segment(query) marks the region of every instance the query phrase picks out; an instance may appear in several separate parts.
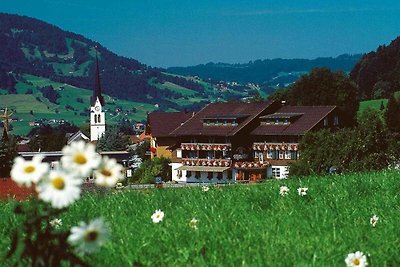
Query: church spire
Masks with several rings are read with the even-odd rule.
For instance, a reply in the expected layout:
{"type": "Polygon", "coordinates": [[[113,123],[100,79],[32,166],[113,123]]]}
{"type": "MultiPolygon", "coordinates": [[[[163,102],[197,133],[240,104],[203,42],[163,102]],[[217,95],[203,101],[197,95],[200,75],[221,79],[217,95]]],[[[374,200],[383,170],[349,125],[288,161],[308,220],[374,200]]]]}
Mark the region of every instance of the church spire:
{"type": "Polygon", "coordinates": [[[93,96],[91,98],[91,105],[94,106],[97,98],[98,98],[102,106],[104,106],[104,99],[102,95],[101,94],[101,86],[100,79],[99,64],[97,54],[97,49],[96,52],[96,65],[95,80],[95,84],[93,92],[93,96]]]}

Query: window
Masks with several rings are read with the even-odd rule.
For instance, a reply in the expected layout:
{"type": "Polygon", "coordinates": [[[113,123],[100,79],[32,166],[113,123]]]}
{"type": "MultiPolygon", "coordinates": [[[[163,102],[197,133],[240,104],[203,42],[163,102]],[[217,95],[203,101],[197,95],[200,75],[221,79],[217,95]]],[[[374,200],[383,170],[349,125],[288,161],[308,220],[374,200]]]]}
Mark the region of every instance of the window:
{"type": "Polygon", "coordinates": [[[180,178],[182,177],[182,171],[181,170],[177,170],[177,177],[180,178]]]}
{"type": "Polygon", "coordinates": [[[339,124],[339,120],[338,115],[335,115],[334,118],[334,126],[338,126],[339,124]]]}
{"type": "Polygon", "coordinates": [[[197,158],[197,151],[189,151],[189,158],[197,158]]]}
{"type": "Polygon", "coordinates": [[[279,124],[279,119],[276,119],[275,122],[275,124],[279,124]]]}
{"type": "Polygon", "coordinates": [[[97,123],[97,116],[98,115],[94,114],[94,122],[97,123]]]}
{"type": "Polygon", "coordinates": [[[207,159],[213,159],[214,157],[214,151],[208,151],[207,154],[207,159]]]}
{"type": "Polygon", "coordinates": [[[232,179],[233,175],[233,174],[232,170],[228,170],[227,175],[227,179],[232,179]]]}
{"type": "Polygon", "coordinates": [[[287,119],[285,119],[284,122],[284,124],[289,124],[289,120],[287,119]]]}
{"type": "Polygon", "coordinates": [[[217,179],[220,180],[223,178],[223,173],[222,172],[218,172],[217,175],[217,179]]]}
{"type": "Polygon", "coordinates": [[[276,178],[280,178],[280,168],[272,168],[272,177],[276,178]]]}
{"type": "Polygon", "coordinates": [[[279,159],[284,159],[284,151],[280,150],[279,151],[279,159]]]}
{"type": "Polygon", "coordinates": [[[273,159],[273,154],[274,154],[272,150],[268,150],[267,153],[267,159],[273,159]]]}
{"type": "Polygon", "coordinates": [[[178,158],[182,158],[182,150],[181,149],[177,149],[176,152],[176,157],[178,158]]]}
{"type": "Polygon", "coordinates": [[[186,174],[187,179],[188,178],[192,176],[192,172],[191,171],[187,171],[186,174]]]}
{"type": "Polygon", "coordinates": [[[259,154],[262,154],[262,152],[256,151],[254,151],[254,158],[257,159],[259,158],[259,154]]]}
{"type": "Polygon", "coordinates": [[[213,177],[213,172],[208,172],[207,178],[210,179],[214,178],[213,177]]]}
{"type": "Polygon", "coordinates": [[[196,171],[195,176],[195,178],[199,179],[201,176],[201,175],[200,171],[196,171]]]}
{"type": "Polygon", "coordinates": [[[229,156],[229,152],[225,150],[223,150],[222,153],[224,159],[229,159],[230,157],[229,156]]]}
{"type": "Polygon", "coordinates": [[[286,150],[285,153],[285,159],[291,159],[291,154],[289,150],[286,150]]]}
{"type": "Polygon", "coordinates": [[[227,125],[227,120],[224,120],[223,123],[223,125],[227,125]]]}
{"type": "Polygon", "coordinates": [[[291,157],[291,159],[296,160],[297,158],[297,152],[293,150],[290,151],[291,157]]]}

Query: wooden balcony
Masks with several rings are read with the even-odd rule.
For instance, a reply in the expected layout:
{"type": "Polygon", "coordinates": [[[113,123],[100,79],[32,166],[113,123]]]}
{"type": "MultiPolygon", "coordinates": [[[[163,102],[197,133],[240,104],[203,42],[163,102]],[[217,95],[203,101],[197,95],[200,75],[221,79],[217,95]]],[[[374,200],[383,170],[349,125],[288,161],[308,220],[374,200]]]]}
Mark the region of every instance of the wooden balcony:
{"type": "Polygon", "coordinates": [[[299,144],[297,143],[263,143],[259,142],[261,143],[253,143],[253,147],[252,145],[253,150],[257,151],[276,150],[290,150],[297,151],[298,149],[299,144]]]}
{"type": "Polygon", "coordinates": [[[181,143],[181,149],[184,150],[194,150],[201,151],[199,150],[208,151],[230,151],[231,149],[231,144],[229,143],[181,143]]]}
{"type": "Polygon", "coordinates": [[[183,165],[188,166],[205,166],[224,167],[230,167],[231,165],[231,160],[229,159],[208,159],[188,158],[182,158],[182,161],[183,165]]]}

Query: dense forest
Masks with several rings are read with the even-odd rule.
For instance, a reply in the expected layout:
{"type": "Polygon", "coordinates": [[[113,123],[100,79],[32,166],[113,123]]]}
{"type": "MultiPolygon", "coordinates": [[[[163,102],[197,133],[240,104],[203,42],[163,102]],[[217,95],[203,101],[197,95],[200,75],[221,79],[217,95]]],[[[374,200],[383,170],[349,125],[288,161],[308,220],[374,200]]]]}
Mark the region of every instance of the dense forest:
{"type": "Polygon", "coordinates": [[[112,96],[146,103],[157,104],[165,108],[183,109],[167,98],[173,93],[169,91],[162,92],[156,87],[150,84],[148,80],[156,78],[161,82],[170,81],[187,88],[192,89],[201,94],[205,94],[203,86],[191,80],[164,74],[160,70],[148,67],[136,60],[116,55],[98,43],[86,38],[81,35],[65,31],[55,26],[29,17],[0,13],[0,88],[5,88],[11,93],[15,93],[15,86],[18,76],[25,73],[47,78],[51,80],[76,86],[82,88],[89,89],[93,87],[94,79],[94,64],[96,55],[99,59],[103,91],[112,96]]]}
{"type": "Polygon", "coordinates": [[[271,59],[250,61],[249,63],[242,64],[210,63],[187,67],[171,67],[167,69],[168,72],[183,75],[196,75],[204,79],[220,80],[227,81],[234,81],[242,83],[252,82],[253,83],[265,83],[272,82],[277,83],[276,79],[282,79],[282,74],[284,73],[288,82],[292,82],[297,79],[300,75],[310,71],[314,68],[319,67],[325,67],[334,70],[341,70],[345,72],[350,72],[362,55],[342,55],[335,58],[329,57],[313,59],[314,60],[304,59],[271,59]],[[299,72],[297,75],[292,72],[299,72]]]}
{"type": "Polygon", "coordinates": [[[371,52],[363,56],[353,69],[350,75],[352,79],[356,82],[359,89],[360,99],[370,99],[389,98],[392,93],[400,89],[400,37],[398,37],[387,46],[379,46],[376,51],[371,52]]]}

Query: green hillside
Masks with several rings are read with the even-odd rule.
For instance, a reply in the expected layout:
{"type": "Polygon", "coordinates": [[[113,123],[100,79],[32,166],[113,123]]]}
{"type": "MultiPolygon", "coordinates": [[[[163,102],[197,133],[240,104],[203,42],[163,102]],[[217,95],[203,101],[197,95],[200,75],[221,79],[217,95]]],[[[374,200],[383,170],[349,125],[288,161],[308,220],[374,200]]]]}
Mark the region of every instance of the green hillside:
{"type": "MultiPolygon", "coordinates": [[[[98,57],[100,68],[101,83],[104,93],[115,99],[125,100],[152,106],[156,105],[160,111],[171,110],[198,109],[210,102],[218,99],[225,100],[230,96],[229,92],[221,95],[218,89],[213,85],[200,79],[188,78],[183,76],[166,73],[158,69],[149,67],[136,60],[116,55],[98,43],[78,34],[65,31],[55,26],[36,19],[22,16],[0,13],[0,67],[0,89],[4,89],[11,94],[24,94],[31,91],[35,95],[38,91],[36,87],[52,86],[62,92],[67,91],[72,99],[82,92],[78,90],[74,93],[68,89],[75,88],[92,89],[95,78],[94,63],[98,57]]],[[[61,110],[64,104],[68,104],[65,92],[59,102],[61,110]]],[[[231,92],[239,98],[247,93],[231,92]]],[[[138,120],[144,119],[140,112],[134,117],[138,120]]]]}
{"type": "MultiPolygon", "coordinates": [[[[65,120],[75,124],[81,126],[88,122],[89,116],[88,109],[90,105],[90,98],[92,91],[65,84],[58,83],[45,78],[29,75],[23,75],[23,79],[27,82],[18,82],[16,86],[18,94],[7,94],[7,91],[0,89],[1,99],[0,108],[8,108],[14,113],[13,117],[19,120],[12,122],[13,129],[12,134],[23,135],[28,133],[32,128],[28,123],[44,119],[49,120],[55,119],[58,120],[65,120]],[[48,85],[52,85],[57,92],[61,95],[56,104],[49,102],[40,92],[37,88],[48,85]],[[25,94],[28,89],[32,90],[32,94],[25,94]]],[[[154,105],[126,100],[120,100],[104,94],[106,104],[105,108],[107,121],[111,124],[116,123],[124,119],[128,119],[132,121],[141,121],[145,120],[147,113],[157,109],[154,105]]]]}

